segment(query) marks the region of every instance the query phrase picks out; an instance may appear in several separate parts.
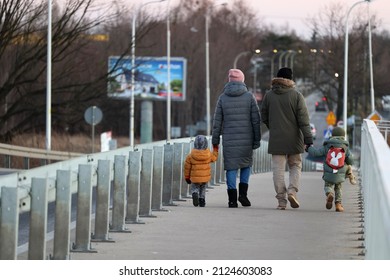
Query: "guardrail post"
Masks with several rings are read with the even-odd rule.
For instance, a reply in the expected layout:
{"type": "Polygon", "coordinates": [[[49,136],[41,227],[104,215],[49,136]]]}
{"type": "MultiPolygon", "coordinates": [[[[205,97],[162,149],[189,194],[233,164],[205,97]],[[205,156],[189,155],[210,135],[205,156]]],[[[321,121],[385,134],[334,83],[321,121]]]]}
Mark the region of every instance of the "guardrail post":
{"type": "Polygon", "coordinates": [[[262,142],[261,146],[260,148],[262,152],[260,153],[261,155],[260,159],[261,163],[260,170],[261,173],[266,172],[267,172],[269,168],[268,163],[267,156],[268,142],[262,142]]]}
{"type": "Polygon", "coordinates": [[[183,161],[182,157],[183,151],[183,144],[181,143],[174,143],[173,146],[174,153],[173,162],[172,183],[172,199],[178,201],[184,201],[181,196],[181,186],[182,182],[183,166],[183,161]]]}
{"type": "Polygon", "coordinates": [[[126,223],[144,223],[139,220],[140,188],[141,159],[141,151],[129,151],[129,162],[128,169],[129,167],[128,178],[128,182],[127,186],[128,186],[127,206],[126,223]]]}
{"type": "Polygon", "coordinates": [[[163,205],[170,206],[175,206],[177,205],[173,204],[172,197],[172,190],[173,174],[172,176],[173,168],[173,145],[172,145],[168,143],[164,145],[164,157],[163,178],[163,188],[162,201],[163,205]]]}
{"type": "Polygon", "coordinates": [[[56,181],[55,221],[54,242],[54,250],[52,259],[57,260],[65,260],[69,259],[70,243],[70,234],[71,212],[71,186],[72,182],[71,177],[71,171],[67,170],[57,170],[56,181]]]}
{"type": "Polygon", "coordinates": [[[183,172],[184,168],[184,164],[186,157],[190,152],[191,147],[191,143],[183,143],[183,160],[181,170],[182,175],[181,190],[181,196],[184,198],[190,198],[189,192],[189,188],[184,176],[183,172]]]}
{"type": "Polygon", "coordinates": [[[139,215],[146,217],[157,217],[152,215],[151,207],[152,193],[152,188],[153,166],[153,149],[143,149],[142,152],[141,168],[140,183],[140,198],[139,215]]]}
{"type": "Polygon", "coordinates": [[[92,238],[94,242],[115,242],[108,237],[109,225],[109,213],[110,199],[111,179],[111,175],[110,160],[98,160],[97,183],[96,211],[95,220],[95,232],[92,238]]]}
{"type": "Polygon", "coordinates": [[[153,211],[166,211],[162,206],[162,200],[163,178],[163,174],[164,154],[164,150],[163,146],[154,146],[153,148],[154,152],[153,161],[153,167],[152,190],[152,206],[151,206],[153,211]]]}
{"type": "Polygon", "coordinates": [[[28,260],[44,260],[46,257],[46,242],[47,220],[48,198],[48,184],[46,178],[32,178],[31,193],[31,201],[30,222],[29,239],[28,260]]]}
{"type": "Polygon", "coordinates": [[[92,165],[84,164],[80,164],[79,167],[78,183],[77,202],[77,209],[76,232],[76,239],[73,245],[72,252],[98,252],[91,249],[91,221],[92,199],[92,180],[93,172],[92,165]]]}
{"type": "Polygon", "coordinates": [[[115,155],[114,160],[114,175],[113,198],[112,222],[110,232],[130,232],[125,226],[125,216],[126,194],[126,157],[122,155],[115,155]]]}
{"type": "Polygon", "coordinates": [[[1,193],[0,230],[0,260],[16,260],[17,258],[18,235],[19,223],[19,217],[18,208],[19,210],[18,188],[14,187],[7,187],[3,186],[1,189],[1,193]]]}
{"type": "Polygon", "coordinates": [[[4,158],[4,162],[5,168],[11,168],[11,156],[9,155],[5,155],[4,158]]]}
{"type": "Polygon", "coordinates": [[[24,157],[23,159],[24,165],[23,163],[23,168],[27,170],[28,169],[30,169],[30,159],[28,157],[24,157]]]}
{"type": "Polygon", "coordinates": [[[257,174],[259,171],[258,172],[259,162],[259,148],[254,150],[253,151],[253,165],[252,172],[253,174],[257,174]]]}

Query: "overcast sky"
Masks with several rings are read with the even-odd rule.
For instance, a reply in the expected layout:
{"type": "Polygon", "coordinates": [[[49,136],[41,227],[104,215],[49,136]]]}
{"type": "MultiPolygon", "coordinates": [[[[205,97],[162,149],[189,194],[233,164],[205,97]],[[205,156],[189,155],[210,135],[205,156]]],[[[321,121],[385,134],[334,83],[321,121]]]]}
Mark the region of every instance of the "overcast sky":
{"type": "MultiPolygon", "coordinates": [[[[277,26],[284,26],[289,25],[290,29],[295,29],[298,35],[304,36],[305,38],[309,38],[310,34],[310,30],[305,23],[305,19],[316,15],[330,3],[341,3],[345,8],[346,12],[356,3],[362,0],[245,0],[249,6],[253,7],[265,21],[267,23],[271,23],[277,26]]],[[[390,0],[372,0],[370,3],[370,14],[377,14],[382,21],[382,29],[390,30],[390,0]]],[[[352,18],[353,12],[356,12],[360,9],[364,9],[367,7],[367,3],[362,3],[353,8],[350,18],[352,18]]],[[[217,4],[220,0],[215,0],[217,4]]]]}
{"type": "MultiPolygon", "coordinates": [[[[291,30],[294,29],[298,35],[305,37],[306,39],[310,38],[311,32],[305,21],[308,17],[317,15],[321,10],[331,3],[340,3],[344,6],[346,11],[356,3],[363,0],[243,0],[258,13],[259,18],[263,19],[266,24],[270,24],[282,28],[288,25],[291,30]]],[[[370,14],[377,14],[382,21],[382,29],[390,30],[390,0],[371,0],[370,7],[370,14]]],[[[367,3],[363,3],[356,6],[352,11],[351,18],[352,18],[353,12],[357,12],[360,9],[367,7],[367,3]]],[[[234,0],[213,0],[214,4],[226,3],[234,3],[234,0]]],[[[125,0],[125,2],[142,3],[150,2],[152,0],[125,0]]],[[[165,6],[167,1],[164,3],[157,3],[152,5],[160,8],[165,6]]],[[[170,5],[173,6],[177,4],[180,0],[170,0],[170,5]]]]}

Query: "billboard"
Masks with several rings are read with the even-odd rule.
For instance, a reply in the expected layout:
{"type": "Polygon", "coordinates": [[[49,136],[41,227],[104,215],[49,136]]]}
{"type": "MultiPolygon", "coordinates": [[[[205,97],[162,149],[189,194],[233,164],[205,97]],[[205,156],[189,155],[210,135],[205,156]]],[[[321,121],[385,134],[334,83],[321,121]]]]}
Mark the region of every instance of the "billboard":
{"type": "MultiPolygon", "coordinates": [[[[168,95],[167,94],[168,70],[167,57],[138,57],[135,59],[134,88],[134,98],[139,99],[166,100],[168,95]]],[[[109,56],[108,69],[110,74],[108,78],[108,96],[113,98],[124,99],[130,99],[132,92],[132,86],[131,82],[132,74],[132,62],[131,57],[127,56],[121,58],[117,56],[109,56]]],[[[186,96],[186,73],[187,67],[185,58],[175,57],[170,57],[170,93],[172,101],[184,101],[186,96]]]]}

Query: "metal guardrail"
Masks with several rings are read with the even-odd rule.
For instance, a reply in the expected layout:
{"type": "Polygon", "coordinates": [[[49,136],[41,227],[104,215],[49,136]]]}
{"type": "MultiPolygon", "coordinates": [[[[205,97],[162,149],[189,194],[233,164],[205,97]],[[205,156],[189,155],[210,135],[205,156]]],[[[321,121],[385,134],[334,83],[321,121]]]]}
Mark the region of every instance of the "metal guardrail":
{"type": "MultiPolygon", "coordinates": [[[[55,200],[54,247],[50,259],[69,259],[71,252],[80,252],[91,251],[90,241],[109,241],[109,231],[127,231],[126,223],[139,223],[139,216],[150,216],[154,210],[162,210],[163,205],[173,205],[174,201],[189,197],[188,186],[183,177],[183,163],[191,148],[192,138],[181,138],[169,142],[163,141],[140,145],[135,148],[127,147],[108,152],[86,155],[36,168],[2,176],[0,178],[0,259],[17,259],[19,213],[30,211],[30,228],[29,235],[28,254],[28,259],[46,259],[47,226],[47,204],[55,200]],[[75,239],[71,247],[71,219],[71,194],[77,194],[77,210],[75,239]],[[96,188],[96,206],[93,210],[92,189],[96,188]],[[93,235],[91,228],[93,211],[95,214],[95,226],[93,235]]],[[[253,173],[271,172],[271,157],[267,151],[269,142],[262,141],[261,147],[254,152],[253,173]]],[[[220,155],[216,163],[212,163],[212,178],[210,184],[213,185],[224,182],[223,155],[223,147],[220,147],[220,155]]],[[[316,163],[304,160],[303,171],[312,171],[316,169],[316,163]]]]}
{"type": "Polygon", "coordinates": [[[45,162],[54,161],[62,161],[81,156],[84,154],[78,153],[65,152],[57,151],[49,151],[42,149],[23,147],[0,143],[0,155],[5,155],[5,159],[4,168],[11,168],[11,158],[20,157],[24,158],[24,169],[28,169],[30,165],[29,163],[30,159],[40,159],[45,162]]]}
{"type": "MultiPolygon", "coordinates": [[[[365,259],[390,259],[390,149],[381,131],[383,131],[383,124],[377,126],[372,120],[364,120],[362,128],[361,166],[360,170],[362,182],[361,182],[364,204],[364,227],[365,259]]],[[[385,129],[388,131],[389,127],[385,129]]]]}

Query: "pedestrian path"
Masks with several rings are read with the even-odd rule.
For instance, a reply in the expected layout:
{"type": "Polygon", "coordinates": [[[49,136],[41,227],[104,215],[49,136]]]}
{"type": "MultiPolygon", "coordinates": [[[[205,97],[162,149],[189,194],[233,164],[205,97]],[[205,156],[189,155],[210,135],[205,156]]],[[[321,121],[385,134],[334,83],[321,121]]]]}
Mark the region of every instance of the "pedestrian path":
{"type": "Polygon", "coordinates": [[[321,172],[304,172],[302,176],[302,186],[297,196],[301,205],[299,209],[276,210],[277,203],[273,187],[272,173],[252,174],[249,185],[248,197],[252,203],[252,207],[227,208],[226,184],[215,186],[206,193],[206,208],[194,207],[191,199],[175,202],[176,206],[165,206],[164,211],[152,212],[155,217],[141,218],[144,224],[129,224],[128,228],[132,233],[109,233],[114,243],[92,243],[92,247],[98,253],[71,253],[71,260],[216,260],[351,260],[363,259],[362,252],[362,224],[359,206],[359,187],[344,182],[344,213],[339,213],[325,208],[325,198],[321,172]]]}

